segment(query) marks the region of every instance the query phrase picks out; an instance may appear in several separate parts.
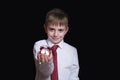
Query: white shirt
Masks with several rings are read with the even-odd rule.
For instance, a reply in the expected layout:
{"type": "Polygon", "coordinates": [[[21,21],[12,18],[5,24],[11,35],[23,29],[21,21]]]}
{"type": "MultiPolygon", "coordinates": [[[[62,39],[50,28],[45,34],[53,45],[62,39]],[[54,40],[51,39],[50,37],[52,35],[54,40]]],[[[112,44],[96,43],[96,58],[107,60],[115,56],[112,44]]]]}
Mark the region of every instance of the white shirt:
{"type": "MultiPolygon", "coordinates": [[[[74,47],[66,43],[63,40],[58,44],[59,46],[57,50],[58,67],[58,76],[59,80],[80,80],[79,76],[78,78],[79,71],[79,67],[80,69],[78,59],[77,49],[74,47]]],[[[44,63],[40,64],[38,63],[37,54],[38,54],[40,50],[40,46],[46,45],[50,47],[51,47],[55,44],[52,43],[48,40],[38,40],[40,41],[36,41],[33,48],[33,52],[36,66],[36,75],[35,80],[51,80],[51,77],[50,77],[52,73],[54,68],[53,61],[54,60],[49,61],[48,63],[44,63]]]]}

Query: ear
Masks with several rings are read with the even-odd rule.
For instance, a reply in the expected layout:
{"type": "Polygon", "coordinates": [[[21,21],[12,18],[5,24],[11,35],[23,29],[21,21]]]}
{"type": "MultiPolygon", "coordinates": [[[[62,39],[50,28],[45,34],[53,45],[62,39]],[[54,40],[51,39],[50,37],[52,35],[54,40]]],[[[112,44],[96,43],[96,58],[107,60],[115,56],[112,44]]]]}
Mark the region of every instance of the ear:
{"type": "Polygon", "coordinates": [[[44,29],[47,34],[47,27],[44,23],[44,29]]]}
{"type": "Polygon", "coordinates": [[[65,33],[66,35],[69,30],[69,27],[67,25],[66,29],[66,33],[65,33]]]}

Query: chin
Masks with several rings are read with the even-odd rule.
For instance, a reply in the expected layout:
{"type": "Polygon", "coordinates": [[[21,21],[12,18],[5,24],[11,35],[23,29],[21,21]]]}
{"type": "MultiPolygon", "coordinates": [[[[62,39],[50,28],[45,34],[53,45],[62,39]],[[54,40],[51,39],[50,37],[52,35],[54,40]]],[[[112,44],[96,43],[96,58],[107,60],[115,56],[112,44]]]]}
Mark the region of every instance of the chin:
{"type": "Polygon", "coordinates": [[[54,41],[53,42],[54,44],[58,44],[60,42],[54,41]]]}
{"type": "Polygon", "coordinates": [[[55,44],[57,44],[62,40],[60,39],[54,39],[50,38],[51,42],[55,44]]]}
{"type": "Polygon", "coordinates": [[[60,41],[52,41],[54,44],[58,44],[60,41]]]}

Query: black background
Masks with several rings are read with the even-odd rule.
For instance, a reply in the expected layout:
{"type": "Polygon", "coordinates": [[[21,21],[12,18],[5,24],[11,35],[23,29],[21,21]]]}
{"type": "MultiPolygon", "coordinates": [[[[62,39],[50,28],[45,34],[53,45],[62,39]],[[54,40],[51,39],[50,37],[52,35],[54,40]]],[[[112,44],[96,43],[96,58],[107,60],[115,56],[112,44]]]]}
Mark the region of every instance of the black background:
{"type": "MultiPolygon", "coordinates": [[[[102,37],[104,38],[100,38],[103,34],[106,29],[102,26],[105,22],[106,18],[102,19],[106,14],[105,12],[106,10],[100,6],[99,2],[96,2],[96,4],[93,4],[90,0],[89,2],[75,1],[53,1],[49,0],[47,1],[36,2],[34,1],[16,1],[18,2],[13,1],[1,2],[3,3],[1,11],[2,15],[1,16],[1,24],[2,24],[1,28],[2,32],[1,34],[3,34],[1,40],[2,44],[1,45],[3,51],[2,54],[3,54],[1,57],[3,62],[1,70],[2,69],[3,69],[2,74],[5,75],[3,78],[8,78],[12,80],[19,80],[17,79],[26,80],[34,80],[35,74],[35,68],[32,49],[35,41],[46,38],[46,34],[44,32],[43,26],[46,13],[50,10],[54,8],[60,8],[64,10],[69,16],[69,25],[70,29],[68,33],[65,38],[65,41],[70,44],[74,46],[78,49],[79,60],[80,68],[79,77],[83,80],[91,80],[95,79],[97,80],[105,76],[106,75],[100,75],[104,69],[102,65],[100,64],[104,64],[103,60],[106,58],[101,54],[103,48],[101,48],[105,36],[102,37]]],[[[105,74],[108,71],[104,71],[105,74]]]]}

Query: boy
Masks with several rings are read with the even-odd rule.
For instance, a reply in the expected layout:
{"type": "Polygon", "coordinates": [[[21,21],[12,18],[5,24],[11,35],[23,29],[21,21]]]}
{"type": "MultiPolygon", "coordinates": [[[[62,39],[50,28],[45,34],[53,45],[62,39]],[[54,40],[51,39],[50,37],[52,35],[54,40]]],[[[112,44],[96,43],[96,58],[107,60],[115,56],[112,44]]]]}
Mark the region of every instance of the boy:
{"type": "Polygon", "coordinates": [[[35,80],[79,80],[78,73],[79,75],[79,67],[78,58],[77,49],[74,47],[65,42],[64,41],[64,37],[67,33],[69,29],[68,24],[68,18],[66,13],[59,9],[55,8],[47,13],[45,22],[44,27],[46,33],[48,37],[47,39],[36,41],[34,45],[33,50],[34,57],[36,68],[36,75],[35,80]],[[52,51],[54,50],[52,49],[54,45],[57,45],[56,50],[52,51]]]}

